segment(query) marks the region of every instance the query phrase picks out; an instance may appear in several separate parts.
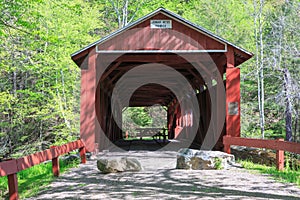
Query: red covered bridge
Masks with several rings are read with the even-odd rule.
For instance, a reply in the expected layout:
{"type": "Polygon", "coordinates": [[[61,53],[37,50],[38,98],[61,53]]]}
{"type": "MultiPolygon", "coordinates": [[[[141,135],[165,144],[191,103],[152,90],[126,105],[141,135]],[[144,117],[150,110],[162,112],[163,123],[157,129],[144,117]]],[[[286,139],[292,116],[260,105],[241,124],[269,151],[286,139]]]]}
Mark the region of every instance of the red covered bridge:
{"type": "Polygon", "coordinates": [[[10,199],[18,199],[18,190],[17,173],[23,170],[48,160],[52,160],[53,175],[59,176],[59,166],[58,157],[75,149],[79,149],[83,164],[86,160],[85,155],[86,149],[91,152],[107,148],[111,143],[122,139],[122,111],[124,107],[161,105],[167,107],[168,138],[178,141],[188,141],[189,146],[195,144],[203,149],[220,149],[224,147],[225,151],[230,152],[230,145],[250,146],[277,150],[277,168],[282,170],[284,162],[284,151],[300,153],[300,147],[298,143],[275,140],[267,140],[240,138],[240,70],[236,67],[251,58],[252,54],[167,10],[161,8],[77,52],[72,55],[72,59],[81,69],[81,114],[80,140],[32,154],[21,158],[0,162],[0,176],[8,176],[9,195],[10,199]]]}
{"type": "Polygon", "coordinates": [[[98,149],[104,149],[109,145],[109,141],[116,141],[122,138],[122,108],[132,106],[150,106],[158,104],[167,107],[168,138],[172,138],[180,140],[189,140],[191,144],[198,144],[207,149],[212,148],[223,149],[222,136],[227,135],[240,137],[240,70],[238,66],[252,57],[251,53],[200,27],[167,10],[161,8],[119,30],[72,54],[72,59],[81,69],[81,122],[80,135],[88,151],[92,152],[98,149]]]}

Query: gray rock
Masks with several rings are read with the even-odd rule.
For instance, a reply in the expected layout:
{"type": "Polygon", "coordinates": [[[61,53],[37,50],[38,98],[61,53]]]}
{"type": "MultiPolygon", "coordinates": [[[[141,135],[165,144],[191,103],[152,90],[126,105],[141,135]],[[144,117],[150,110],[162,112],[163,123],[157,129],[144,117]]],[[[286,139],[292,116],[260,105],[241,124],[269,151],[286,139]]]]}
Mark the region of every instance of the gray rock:
{"type": "Polygon", "coordinates": [[[133,158],[121,157],[123,158],[102,158],[97,160],[97,167],[101,172],[106,173],[112,173],[128,171],[140,171],[142,168],[140,163],[137,159],[133,158]]]}
{"type": "Polygon", "coordinates": [[[177,164],[176,168],[179,169],[189,169],[198,170],[217,169],[225,169],[235,162],[235,158],[234,155],[233,155],[218,151],[213,151],[197,150],[185,148],[181,149],[180,149],[177,155],[177,164]]]}

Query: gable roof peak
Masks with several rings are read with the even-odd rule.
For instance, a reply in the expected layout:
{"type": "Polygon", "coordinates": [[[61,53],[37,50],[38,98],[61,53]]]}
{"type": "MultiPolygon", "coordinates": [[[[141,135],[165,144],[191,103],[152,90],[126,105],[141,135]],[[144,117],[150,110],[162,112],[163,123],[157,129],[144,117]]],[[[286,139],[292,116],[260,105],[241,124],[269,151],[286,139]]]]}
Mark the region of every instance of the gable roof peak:
{"type": "Polygon", "coordinates": [[[147,20],[160,13],[165,15],[168,17],[194,29],[209,36],[214,39],[231,46],[236,49],[246,54],[250,57],[254,56],[253,55],[253,54],[242,48],[228,41],[221,37],[216,35],[204,28],[183,18],[179,15],[166,9],[163,7],[159,7],[159,8],[133,22],[132,22],[125,26],[100,39],[78,51],[77,51],[71,55],[72,59],[76,62],[74,59],[75,55],[77,57],[82,53],[89,50],[97,45],[109,40],[127,30],[147,20]]]}

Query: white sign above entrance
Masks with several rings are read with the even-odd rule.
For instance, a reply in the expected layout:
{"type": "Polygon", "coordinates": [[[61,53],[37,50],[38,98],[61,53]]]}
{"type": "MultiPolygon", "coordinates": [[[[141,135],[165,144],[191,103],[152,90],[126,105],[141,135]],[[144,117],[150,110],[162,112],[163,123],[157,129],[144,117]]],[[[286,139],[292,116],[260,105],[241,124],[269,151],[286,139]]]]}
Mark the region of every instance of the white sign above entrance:
{"type": "Polygon", "coordinates": [[[171,29],[172,27],[172,20],[150,20],[150,28],[165,29],[171,29]]]}

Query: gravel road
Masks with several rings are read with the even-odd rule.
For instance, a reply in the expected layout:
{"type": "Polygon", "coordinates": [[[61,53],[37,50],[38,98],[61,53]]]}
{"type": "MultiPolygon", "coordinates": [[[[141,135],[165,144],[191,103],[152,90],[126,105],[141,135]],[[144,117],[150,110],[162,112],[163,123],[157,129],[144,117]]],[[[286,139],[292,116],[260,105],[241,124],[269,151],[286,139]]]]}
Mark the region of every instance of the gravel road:
{"type": "Polygon", "coordinates": [[[277,199],[300,199],[300,188],[292,184],[281,183],[275,180],[269,175],[262,175],[253,171],[248,171],[239,167],[232,167],[226,170],[179,170],[175,169],[176,163],[176,152],[148,151],[131,151],[127,152],[111,152],[101,153],[93,157],[85,164],[73,169],[69,172],[62,175],[58,178],[49,186],[39,193],[37,196],[29,199],[114,199],[119,200],[142,199],[157,199],[161,200],[170,199],[182,199],[186,200],[195,199],[277,199]],[[96,160],[100,157],[112,157],[115,156],[125,156],[137,158],[143,166],[143,170],[139,172],[128,172],[112,174],[103,174],[96,168],[96,160]]]}

